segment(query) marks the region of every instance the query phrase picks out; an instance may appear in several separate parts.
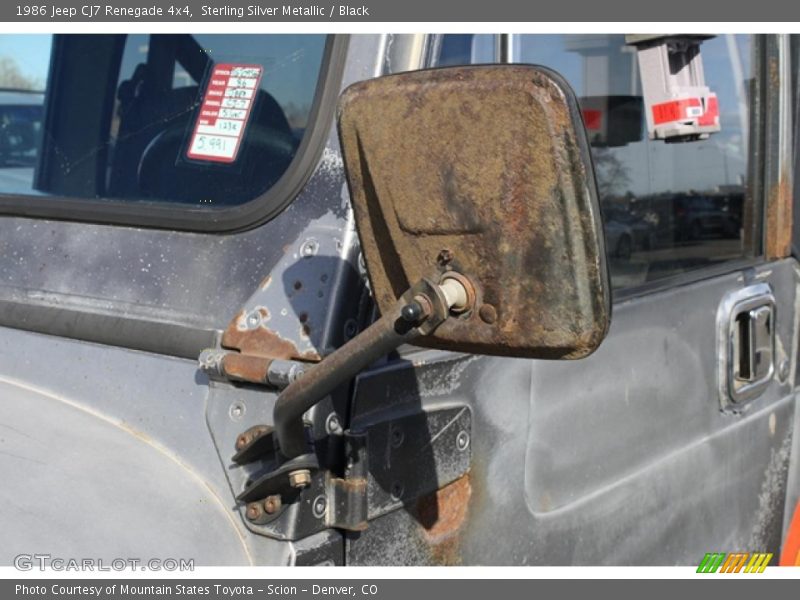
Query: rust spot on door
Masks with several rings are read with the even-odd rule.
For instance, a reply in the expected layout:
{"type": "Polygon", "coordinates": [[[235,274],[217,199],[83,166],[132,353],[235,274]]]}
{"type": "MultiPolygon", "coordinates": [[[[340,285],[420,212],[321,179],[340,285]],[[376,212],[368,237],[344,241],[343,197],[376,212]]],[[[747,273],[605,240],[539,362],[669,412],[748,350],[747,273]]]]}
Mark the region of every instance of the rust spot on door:
{"type": "Polygon", "coordinates": [[[266,383],[271,359],[244,354],[231,353],[226,355],[222,361],[222,366],[224,373],[228,378],[240,381],[245,381],[255,383],[266,383]]]}
{"type": "MultiPolygon", "coordinates": [[[[768,258],[782,258],[790,255],[791,251],[792,207],[792,192],[791,187],[784,177],[770,192],[767,202],[766,233],[765,252],[768,258]]],[[[785,168],[782,172],[788,172],[785,168]]]]}
{"type": "Polygon", "coordinates": [[[266,326],[269,316],[268,311],[263,307],[258,309],[261,318],[257,325],[248,328],[247,321],[248,316],[243,310],[234,318],[223,333],[221,344],[225,348],[237,350],[244,354],[262,358],[273,359],[311,361],[315,362],[320,360],[320,356],[316,351],[310,350],[301,352],[291,340],[284,338],[266,326]]]}
{"type": "Polygon", "coordinates": [[[436,564],[452,565],[461,563],[460,534],[463,526],[467,519],[472,490],[469,473],[434,493],[423,497],[418,500],[414,509],[415,516],[422,528],[422,537],[429,547],[432,560],[436,564]]]}

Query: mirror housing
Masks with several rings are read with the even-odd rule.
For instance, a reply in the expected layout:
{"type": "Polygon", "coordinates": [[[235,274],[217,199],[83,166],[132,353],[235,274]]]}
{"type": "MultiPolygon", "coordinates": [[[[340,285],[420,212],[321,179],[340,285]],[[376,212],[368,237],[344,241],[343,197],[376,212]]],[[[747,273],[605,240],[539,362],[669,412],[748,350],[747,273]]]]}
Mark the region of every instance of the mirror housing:
{"type": "Polygon", "coordinates": [[[273,407],[273,424],[282,466],[251,483],[239,498],[262,497],[289,476],[316,468],[316,459],[305,430],[303,415],[325,396],[379,358],[403,344],[411,343],[469,353],[535,358],[576,359],[596,350],[608,330],[611,312],[609,286],[596,184],[585,130],[575,96],[561,76],[541,67],[504,65],[434,69],[384,77],[355,84],[343,92],[339,112],[339,131],[355,217],[373,293],[382,317],[285,387],[273,407]]]}
{"type": "Polygon", "coordinates": [[[564,79],[547,68],[524,65],[491,65],[433,69],[387,76],[356,83],[343,92],[339,110],[339,132],[356,223],[374,297],[383,315],[391,311],[406,291],[422,279],[441,285],[447,278],[458,278],[466,287],[469,302],[414,344],[477,354],[556,359],[579,359],[594,351],[606,335],[611,317],[610,291],[597,189],[587,137],[576,97],[564,79]]]}

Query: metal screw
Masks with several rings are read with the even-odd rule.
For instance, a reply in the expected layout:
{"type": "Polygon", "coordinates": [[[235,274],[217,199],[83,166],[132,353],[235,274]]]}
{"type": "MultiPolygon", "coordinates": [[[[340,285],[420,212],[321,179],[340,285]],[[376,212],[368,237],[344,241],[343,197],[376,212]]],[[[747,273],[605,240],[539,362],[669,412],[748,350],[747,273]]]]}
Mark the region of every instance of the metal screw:
{"type": "Polygon", "coordinates": [[[402,483],[398,482],[394,482],[391,487],[391,492],[390,490],[391,497],[395,500],[399,500],[402,498],[404,490],[402,483]]]}
{"type": "Polygon", "coordinates": [[[325,514],[327,507],[327,501],[325,496],[321,495],[314,499],[312,509],[314,515],[318,518],[322,518],[325,514]]]}
{"type": "Polygon", "coordinates": [[[313,239],[309,239],[304,241],[300,248],[300,254],[304,257],[310,257],[316,255],[319,249],[319,245],[317,241],[313,239]]]}
{"type": "Polygon", "coordinates": [[[353,319],[349,319],[345,322],[344,329],[344,334],[345,338],[349,339],[354,337],[358,330],[357,322],[353,319]]]}
{"type": "Polygon", "coordinates": [[[254,521],[260,518],[263,514],[263,510],[261,504],[256,502],[247,504],[246,513],[246,518],[251,521],[254,521]]]}
{"type": "Polygon", "coordinates": [[[247,317],[246,322],[249,327],[254,328],[260,324],[261,320],[261,314],[257,311],[252,311],[247,317]]]}
{"type": "Polygon", "coordinates": [[[271,495],[266,498],[263,503],[263,508],[266,513],[270,515],[274,514],[281,508],[282,504],[281,495],[271,495]]]}
{"type": "Polygon", "coordinates": [[[465,451],[469,447],[470,441],[470,437],[467,432],[462,430],[457,436],[456,440],[457,448],[461,451],[465,451]]]}
{"type": "Polygon", "coordinates": [[[292,488],[302,489],[309,486],[311,482],[311,475],[309,470],[305,469],[301,469],[289,473],[289,482],[292,488]]]}
{"type": "Polygon", "coordinates": [[[328,434],[337,435],[342,433],[342,427],[337,414],[336,413],[332,413],[327,417],[325,426],[328,434]]]}
{"type": "Polygon", "coordinates": [[[229,410],[229,414],[231,419],[235,420],[239,420],[244,415],[245,411],[245,405],[241,402],[236,401],[232,403],[229,410]]]}
{"type": "Polygon", "coordinates": [[[392,427],[391,434],[391,443],[394,448],[399,448],[402,444],[404,440],[404,434],[402,430],[396,427],[392,427]]]}

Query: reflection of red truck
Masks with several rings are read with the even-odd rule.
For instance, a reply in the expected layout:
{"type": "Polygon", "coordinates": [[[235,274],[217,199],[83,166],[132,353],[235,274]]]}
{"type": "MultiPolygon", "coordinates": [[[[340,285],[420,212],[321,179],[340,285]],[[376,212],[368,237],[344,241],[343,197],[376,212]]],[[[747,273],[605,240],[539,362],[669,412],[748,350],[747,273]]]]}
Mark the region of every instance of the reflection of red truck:
{"type": "Polygon", "coordinates": [[[616,95],[606,96],[584,96],[579,99],[584,122],[590,142],[593,147],[618,147],[642,140],[642,100],[641,96],[616,95]]]}

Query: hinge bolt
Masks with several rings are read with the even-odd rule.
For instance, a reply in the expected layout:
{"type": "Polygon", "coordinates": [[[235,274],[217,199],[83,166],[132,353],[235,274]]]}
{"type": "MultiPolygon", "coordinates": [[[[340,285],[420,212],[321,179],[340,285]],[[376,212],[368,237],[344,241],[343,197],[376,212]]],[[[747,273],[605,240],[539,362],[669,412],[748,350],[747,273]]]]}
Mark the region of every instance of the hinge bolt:
{"type": "Polygon", "coordinates": [[[248,504],[246,510],[246,518],[251,521],[257,520],[262,516],[263,512],[261,504],[254,502],[248,504]]]}
{"type": "Polygon", "coordinates": [[[305,469],[302,469],[291,472],[289,475],[289,481],[290,485],[294,488],[301,489],[305,488],[309,486],[311,482],[311,474],[309,470],[305,469]]]}
{"type": "Polygon", "coordinates": [[[271,495],[266,498],[263,503],[263,509],[267,514],[271,515],[279,511],[282,505],[281,495],[271,495]]]}

